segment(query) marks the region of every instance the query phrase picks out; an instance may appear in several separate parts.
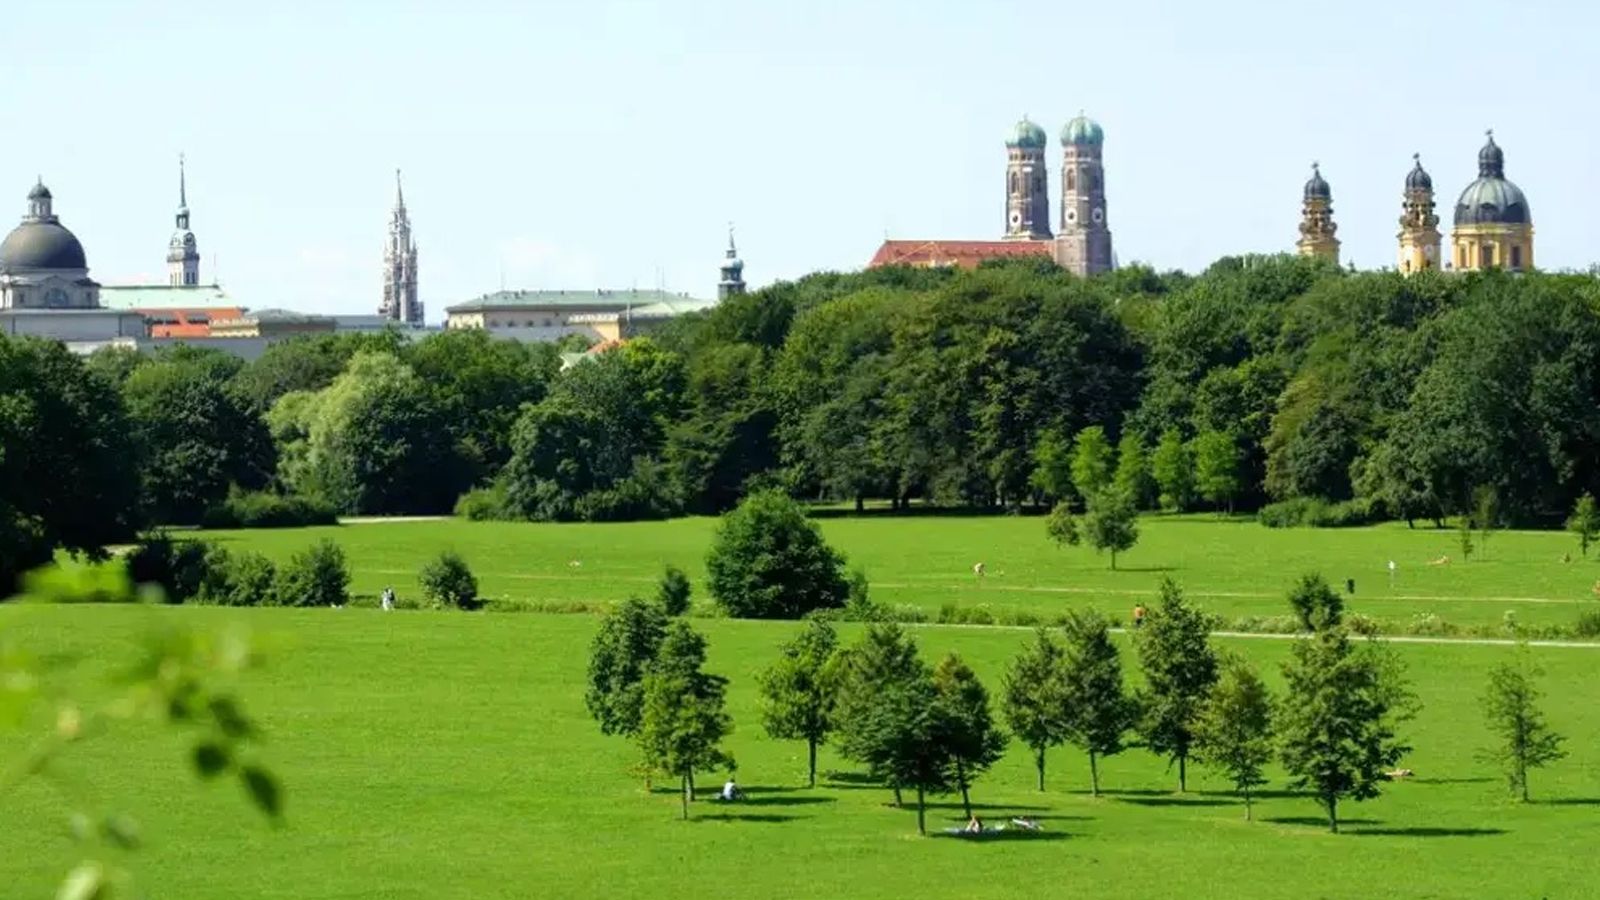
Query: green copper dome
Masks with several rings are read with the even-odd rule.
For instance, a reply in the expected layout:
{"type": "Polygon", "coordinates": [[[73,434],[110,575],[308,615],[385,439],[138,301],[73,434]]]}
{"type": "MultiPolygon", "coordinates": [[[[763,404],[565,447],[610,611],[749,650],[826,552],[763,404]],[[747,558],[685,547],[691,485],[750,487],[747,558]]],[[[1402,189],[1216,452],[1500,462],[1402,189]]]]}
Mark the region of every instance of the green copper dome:
{"type": "Polygon", "coordinates": [[[1078,116],[1070,120],[1062,130],[1060,140],[1063,145],[1090,146],[1100,146],[1103,142],[1103,131],[1100,125],[1080,112],[1078,116]]]}
{"type": "Polygon", "coordinates": [[[1455,225],[1504,224],[1531,224],[1531,214],[1528,202],[1521,189],[1504,177],[1504,152],[1494,141],[1492,131],[1479,154],[1479,178],[1468,185],[1458,199],[1454,219],[1455,225]]]}
{"type": "Polygon", "coordinates": [[[1013,135],[1007,140],[1007,146],[1036,149],[1045,147],[1048,142],[1048,136],[1044,129],[1025,116],[1016,124],[1013,135]]]}

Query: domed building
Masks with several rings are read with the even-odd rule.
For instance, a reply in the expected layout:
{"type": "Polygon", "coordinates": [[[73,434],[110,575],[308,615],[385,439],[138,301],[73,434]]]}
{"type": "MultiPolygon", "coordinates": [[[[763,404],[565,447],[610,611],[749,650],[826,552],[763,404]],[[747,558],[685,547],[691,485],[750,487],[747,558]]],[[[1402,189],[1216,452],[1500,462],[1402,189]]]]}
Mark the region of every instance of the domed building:
{"type": "Polygon", "coordinates": [[[1319,165],[1314,161],[1312,174],[1304,186],[1303,195],[1302,221],[1299,227],[1301,236],[1296,245],[1299,255],[1324,259],[1338,264],[1340,243],[1336,236],[1337,226],[1332,217],[1331,196],[1331,187],[1321,174],[1319,165]]]}
{"type": "Polygon", "coordinates": [[[1432,178],[1420,163],[1420,154],[1413,154],[1414,166],[1406,177],[1405,182],[1399,235],[1399,271],[1406,274],[1438,269],[1441,263],[1440,256],[1442,237],[1438,229],[1439,221],[1436,211],[1432,178]]]}
{"type": "Polygon", "coordinates": [[[1533,225],[1528,201],[1520,188],[1504,177],[1504,153],[1490,132],[1478,158],[1479,177],[1463,190],[1455,207],[1452,253],[1455,268],[1460,271],[1473,271],[1494,268],[1522,271],[1533,267],[1533,225]]]}
{"type": "Polygon", "coordinates": [[[1024,116],[1006,141],[1007,157],[1006,186],[1006,216],[1004,239],[1014,241],[1029,241],[1048,240],[1051,236],[1045,152],[1048,145],[1048,136],[1044,129],[1024,116]]]}

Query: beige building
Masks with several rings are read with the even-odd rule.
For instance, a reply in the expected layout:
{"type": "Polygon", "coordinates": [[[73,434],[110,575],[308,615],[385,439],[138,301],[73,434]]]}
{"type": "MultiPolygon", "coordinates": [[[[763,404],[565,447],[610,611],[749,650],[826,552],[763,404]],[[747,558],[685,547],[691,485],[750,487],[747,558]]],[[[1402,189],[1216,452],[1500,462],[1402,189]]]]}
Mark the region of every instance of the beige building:
{"type": "Polygon", "coordinates": [[[595,343],[630,338],[647,332],[676,316],[709,309],[717,302],[657,290],[536,291],[523,290],[497,292],[446,308],[446,329],[478,328],[486,330],[495,336],[530,342],[555,342],[568,335],[578,334],[595,343]]]}
{"type": "Polygon", "coordinates": [[[1534,267],[1532,218],[1527,199],[1519,188],[1504,177],[1504,153],[1495,142],[1491,131],[1479,155],[1479,177],[1464,189],[1455,208],[1452,241],[1452,258],[1456,271],[1473,271],[1494,268],[1520,272],[1534,267]]]}
{"type": "Polygon", "coordinates": [[[1324,259],[1336,264],[1339,260],[1340,241],[1336,238],[1337,226],[1333,219],[1333,212],[1331,204],[1331,187],[1321,174],[1319,165],[1314,162],[1312,176],[1305,184],[1303,194],[1302,220],[1299,229],[1301,236],[1296,245],[1299,255],[1324,259]]]}
{"type": "Polygon", "coordinates": [[[210,336],[216,338],[271,338],[305,334],[331,333],[336,330],[336,321],[333,317],[305,314],[279,309],[266,309],[244,313],[239,317],[214,319],[210,324],[210,336]]]}
{"type": "Polygon", "coordinates": [[[1399,271],[1406,274],[1439,269],[1442,264],[1441,255],[1442,242],[1431,177],[1421,165],[1419,155],[1414,155],[1414,166],[1406,179],[1399,235],[1399,271]]]}

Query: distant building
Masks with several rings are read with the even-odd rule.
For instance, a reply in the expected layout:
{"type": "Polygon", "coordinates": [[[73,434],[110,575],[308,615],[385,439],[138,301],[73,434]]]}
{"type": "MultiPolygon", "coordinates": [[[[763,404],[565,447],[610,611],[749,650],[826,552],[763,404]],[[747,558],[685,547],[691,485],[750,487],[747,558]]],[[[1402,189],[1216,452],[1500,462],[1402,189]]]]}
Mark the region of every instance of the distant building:
{"type": "Polygon", "coordinates": [[[730,225],[726,254],[720,268],[720,277],[718,287],[718,299],[722,300],[732,296],[741,295],[746,292],[746,285],[743,276],[743,262],[738,256],[734,241],[733,231],[730,225]]]}
{"type": "Polygon", "coordinates": [[[1301,236],[1296,245],[1298,252],[1302,256],[1324,259],[1338,265],[1340,241],[1335,237],[1337,228],[1332,216],[1331,187],[1321,174],[1319,165],[1314,162],[1312,175],[1303,188],[1302,220],[1299,228],[1301,236]]]}
{"type": "Polygon", "coordinates": [[[101,302],[107,308],[137,312],[144,317],[149,326],[151,337],[205,337],[210,335],[210,322],[220,318],[235,318],[243,314],[247,309],[217,284],[204,285],[197,284],[188,286],[150,285],[102,285],[101,302]]]}
{"type": "Polygon", "coordinates": [[[628,290],[560,291],[518,290],[492,293],[446,308],[446,329],[480,328],[495,336],[531,342],[553,342],[575,333],[595,342],[630,338],[647,332],[676,316],[711,308],[716,302],[658,290],[628,290]]]}
{"type": "Polygon", "coordinates": [[[281,309],[264,309],[245,313],[237,317],[216,319],[211,322],[210,336],[218,338],[275,338],[306,334],[332,333],[337,329],[334,317],[300,313],[281,309]]]}
{"type": "Polygon", "coordinates": [[[1024,116],[1006,140],[1005,222],[1001,240],[885,240],[868,264],[868,268],[892,265],[927,267],[957,266],[971,268],[991,259],[1037,258],[1050,260],[1081,277],[1109,271],[1116,266],[1107,214],[1103,157],[1104,132],[1100,125],[1081,113],[1069,121],[1061,133],[1062,161],[1060,219],[1054,232],[1051,227],[1046,149],[1049,141],[1045,130],[1024,116]]]}
{"type": "Polygon", "coordinates": [[[1452,247],[1455,269],[1465,271],[1499,268],[1515,271],[1530,269],[1534,266],[1532,217],[1528,202],[1522,191],[1504,176],[1504,152],[1496,143],[1491,130],[1478,156],[1479,177],[1464,189],[1455,208],[1452,247]]]}
{"type": "Polygon", "coordinates": [[[175,218],[176,229],[170,240],[167,258],[170,286],[195,286],[199,284],[199,263],[200,257],[195,236],[190,227],[190,213],[187,205],[184,160],[180,154],[180,202],[175,218]]]}
{"type": "Polygon", "coordinates": [[[1406,176],[1399,235],[1399,271],[1408,274],[1437,269],[1442,265],[1441,255],[1442,237],[1438,229],[1439,220],[1436,209],[1432,179],[1420,163],[1420,154],[1414,154],[1414,167],[1406,176]]]}
{"type": "Polygon", "coordinates": [[[411,225],[404,201],[399,170],[396,170],[396,202],[392,211],[384,254],[384,281],[383,296],[378,312],[391,321],[420,326],[424,321],[424,309],[418,295],[418,249],[411,232],[411,225]]]}

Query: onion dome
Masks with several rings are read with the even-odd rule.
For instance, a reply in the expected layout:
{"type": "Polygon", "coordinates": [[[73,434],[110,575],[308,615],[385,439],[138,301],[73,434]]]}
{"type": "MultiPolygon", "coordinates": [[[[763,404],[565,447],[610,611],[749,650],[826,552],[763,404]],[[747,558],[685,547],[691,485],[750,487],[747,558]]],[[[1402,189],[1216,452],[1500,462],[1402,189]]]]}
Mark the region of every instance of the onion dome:
{"type": "Polygon", "coordinates": [[[1485,145],[1479,153],[1479,177],[1465,188],[1459,197],[1453,221],[1457,225],[1504,224],[1527,224],[1531,222],[1531,211],[1522,190],[1504,177],[1504,153],[1495,142],[1491,132],[1485,145]]]}
{"type": "Polygon", "coordinates": [[[1048,142],[1048,136],[1044,129],[1025,116],[1015,126],[1013,134],[1006,142],[1008,147],[1034,149],[1044,148],[1048,142]]]}
{"type": "Polygon", "coordinates": [[[1327,201],[1331,199],[1331,190],[1329,185],[1321,175],[1319,165],[1314,162],[1312,176],[1304,185],[1304,196],[1306,200],[1318,199],[1327,201]]]}
{"type": "Polygon", "coordinates": [[[1103,142],[1104,135],[1101,126],[1080,111],[1079,115],[1070,120],[1064,127],[1061,133],[1060,139],[1063,146],[1100,146],[1103,142]]]}
{"type": "Polygon", "coordinates": [[[1414,167],[1407,175],[1405,183],[1406,191],[1433,191],[1433,186],[1431,177],[1422,166],[1420,162],[1420,154],[1414,154],[1414,167]]]}

